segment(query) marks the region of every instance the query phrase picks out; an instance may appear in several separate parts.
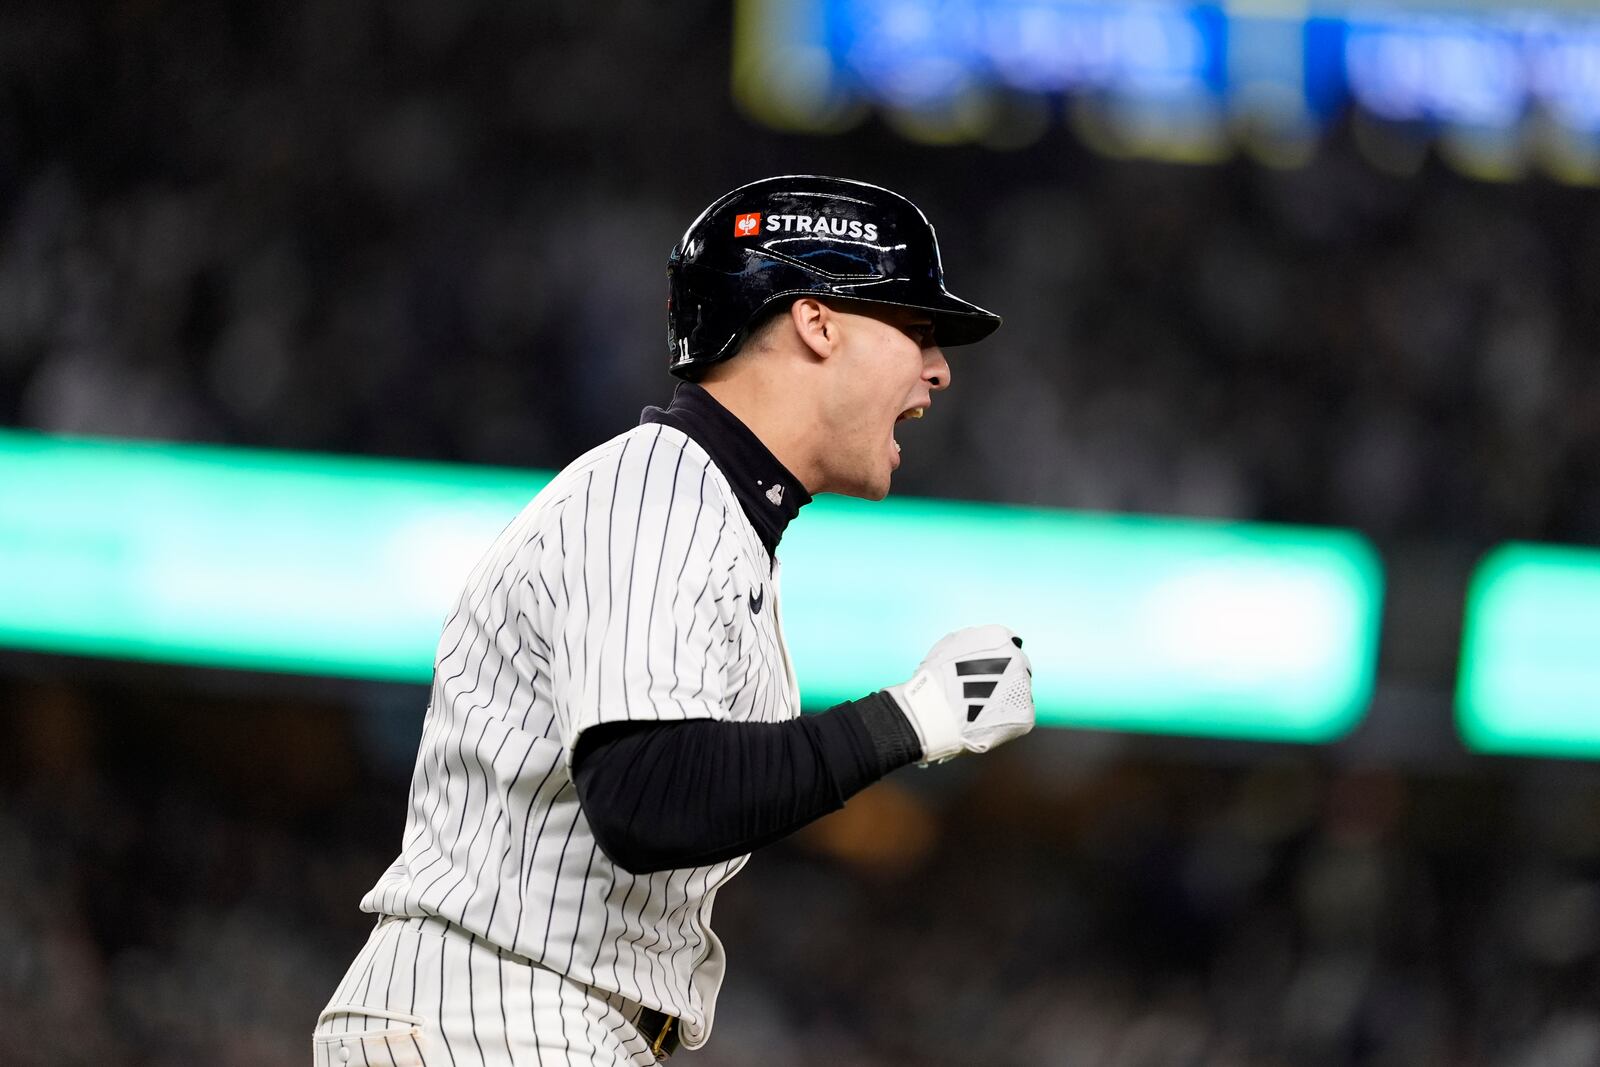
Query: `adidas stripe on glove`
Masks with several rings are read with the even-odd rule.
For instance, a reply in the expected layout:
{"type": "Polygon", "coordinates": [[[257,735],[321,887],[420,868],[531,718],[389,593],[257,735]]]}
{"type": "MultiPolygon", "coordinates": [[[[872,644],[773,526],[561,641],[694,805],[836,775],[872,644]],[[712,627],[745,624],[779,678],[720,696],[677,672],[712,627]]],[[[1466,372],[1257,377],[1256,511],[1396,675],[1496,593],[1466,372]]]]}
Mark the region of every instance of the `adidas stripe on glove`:
{"type": "Polygon", "coordinates": [[[957,630],[937,642],[909,681],[886,689],[913,725],[922,745],[922,765],[947,760],[964,752],[983,752],[1030,731],[1035,720],[1031,683],[1031,667],[1019,637],[1000,625],[987,625],[957,630]]]}

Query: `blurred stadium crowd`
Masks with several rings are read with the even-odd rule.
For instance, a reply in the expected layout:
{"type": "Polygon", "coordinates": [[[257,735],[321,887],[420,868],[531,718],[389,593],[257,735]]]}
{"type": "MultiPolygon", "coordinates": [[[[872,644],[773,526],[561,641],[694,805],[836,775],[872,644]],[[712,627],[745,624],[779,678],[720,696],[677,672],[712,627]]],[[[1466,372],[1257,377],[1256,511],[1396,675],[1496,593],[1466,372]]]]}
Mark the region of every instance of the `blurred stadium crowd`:
{"type": "MultiPolygon", "coordinates": [[[[1581,1067],[1600,1061],[1600,786],[1590,774],[1470,779],[1322,765],[1308,753],[1277,749],[1267,759],[1231,766],[1123,759],[1100,763],[1053,735],[939,775],[906,772],[858,797],[847,809],[758,857],[718,902],[717,923],[730,951],[730,972],[711,1045],[686,1059],[703,1067],[897,1064],[1134,1067],[1447,1067],[1581,1067]]],[[[312,1018],[371,923],[353,904],[393,857],[405,784],[364,757],[357,727],[333,705],[255,697],[203,698],[169,689],[8,683],[2,691],[15,744],[0,754],[0,1014],[0,1061],[9,1064],[276,1064],[304,1062],[312,1018]]]]}
{"type": "MultiPolygon", "coordinates": [[[[32,3],[0,9],[0,424],[61,431],[553,467],[625,427],[668,392],[662,322],[665,253],[695,212],[727,187],[770,172],[817,170],[876,179],[912,194],[939,226],[953,284],[1009,320],[995,340],[954,360],[955,389],[909,434],[897,491],[1077,507],[1351,525],[1388,544],[1600,539],[1600,198],[1549,184],[1483,186],[1427,165],[1414,177],[1380,174],[1335,141],[1305,170],[1161,167],[1099,161],[1058,132],[1012,153],[911,147],[874,124],[830,141],[786,138],[748,126],[727,100],[730,11],[723,3],[577,3],[32,3]]],[[[1465,1065],[1576,1067],[1600,1062],[1600,786],[1583,769],[1474,764],[1468,774],[1348,770],[1319,753],[1263,748],[1252,763],[1082,757],[1076,736],[1055,733],[983,767],[928,781],[904,774],[813,831],[759,859],[718,902],[733,967],[713,1044],[693,1064],[1465,1065]]],[[[268,698],[167,672],[72,682],[60,664],[3,661],[0,690],[0,1064],[301,1063],[315,1012],[365,933],[354,903],[395,850],[420,692],[362,688],[268,698]]]]}
{"type": "Polygon", "coordinates": [[[1600,203],[1591,192],[1537,183],[1498,188],[1429,168],[1417,178],[1382,175],[1335,142],[1305,170],[1144,166],[1098,161],[1060,131],[1013,153],[911,147],[873,124],[836,140],[783,138],[743,123],[727,99],[728,10],[722,4],[683,4],[665,21],[644,3],[609,4],[602,28],[579,2],[520,6],[411,0],[395,5],[21,5],[0,14],[8,101],[0,122],[0,421],[37,428],[554,467],[624,427],[666,393],[663,311],[665,253],[698,209],[733,184],[781,169],[823,169],[883,181],[912,193],[940,227],[953,280],[1009,319],[1003,334],[954,362],[958,387],[911,439],[899,491],[1068,506],[1355,525],[1379,537],[1592,539],[1600,534],[1600,458],[1592,428],[1600,411],[1600,203]]]}

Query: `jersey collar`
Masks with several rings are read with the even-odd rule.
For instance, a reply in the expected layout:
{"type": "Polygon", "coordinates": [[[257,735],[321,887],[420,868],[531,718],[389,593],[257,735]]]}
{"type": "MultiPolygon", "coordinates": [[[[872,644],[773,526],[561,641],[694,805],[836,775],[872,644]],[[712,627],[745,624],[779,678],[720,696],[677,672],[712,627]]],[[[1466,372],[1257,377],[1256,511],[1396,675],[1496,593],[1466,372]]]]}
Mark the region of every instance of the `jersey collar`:
{"type": "Polygon", "coordinates": [[[787,524],[812,497],[753,432],[698,384],[680,382],[668,407],[646,407],[641,414],[640,424],[661,423],[684,432],[707,452],[732,486],[746,515],[772,558],[787,524]]]}

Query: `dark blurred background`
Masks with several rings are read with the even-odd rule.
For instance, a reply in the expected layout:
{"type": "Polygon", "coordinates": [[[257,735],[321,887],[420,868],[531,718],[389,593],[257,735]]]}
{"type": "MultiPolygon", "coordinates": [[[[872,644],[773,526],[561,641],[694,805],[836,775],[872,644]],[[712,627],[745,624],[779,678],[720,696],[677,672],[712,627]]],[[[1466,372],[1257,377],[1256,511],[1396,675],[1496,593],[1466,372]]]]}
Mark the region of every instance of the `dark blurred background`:
{"type": "MultiPolygon", "coordinates": [[[[1587,763],[1468,756],[1453,733],[1450,702],[1466,577],[1483,550],[1506,539],[1600,542],[1600,198],[1541,176],[1480,182],[1424,151],[1407,174],[1374,164],[1352,116],[1331,123],[1309,163],[1285,170],[1242,155],[1202,167],[1103,157],[1058,122],[1014,147],[918,144],[875,115],[831,136],[776,132],[750,117],[731,92],[734,8],[718,1],[500,4],[479,1],[19,3],[0,8],[0,424],[48,431],[555,468],[669,396],[663,317],[665,253],[700,208],[733,185],[772,173],[820,171],[882,182],[913,197],[937,224],[952,288],[1007,317],[993,342],[953,354],[955,389],[908,437],[896,492],[1087,509],[1351,526],[1375,541],[1390,572],[1378,693],[1365,723],[1346,742],[1313,748],[1047,730],[979,765],[897,775],[834,817],[762,855],[718,901],[731,967],[711,1045],[692,1064],[1490,1065],[1600,1064],[1600,775],[1587,763]]],[[[415,688],[3,653],[0,677],[0,1064],[304,1063],[316,1014],[371,925],[355,903],[394,855],[426,692],[415,688]]]]}

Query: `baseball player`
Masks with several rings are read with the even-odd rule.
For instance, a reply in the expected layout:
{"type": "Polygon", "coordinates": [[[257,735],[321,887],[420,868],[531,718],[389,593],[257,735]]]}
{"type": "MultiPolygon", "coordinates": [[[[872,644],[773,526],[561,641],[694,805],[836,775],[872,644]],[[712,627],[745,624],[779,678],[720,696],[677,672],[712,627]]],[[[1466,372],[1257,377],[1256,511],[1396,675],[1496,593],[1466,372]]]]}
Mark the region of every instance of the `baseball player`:
{"type": "Polygon", "coordinates": [[[975,342],[997,329],[999,317],[946,292],[933,228],[911,201],[880,187],[831,177],[789,176],[761,180],[724,195],[695,219],[669,257],[669,369],[682,380],[667,408],[647,408],[639,425],[576,459],[524,509],[477,564],[443,630],[399,856],[360,903],[379,920],[315,1025],[315,1065],[650,1064],[707,1041],[726,965],[711,923],[714,897],[757,849],[842,806],[848,797],[897,768],[989,749],[1032,728],[1031,671],[1019,638],[996,624],[957,631],[938,642],[907,682],[803,718],[782,628],[778,545],[787,524],[820,491],[881,500],[901,459],[895,424],[923,414],[952,376],[942,348],[975,342]]]}

